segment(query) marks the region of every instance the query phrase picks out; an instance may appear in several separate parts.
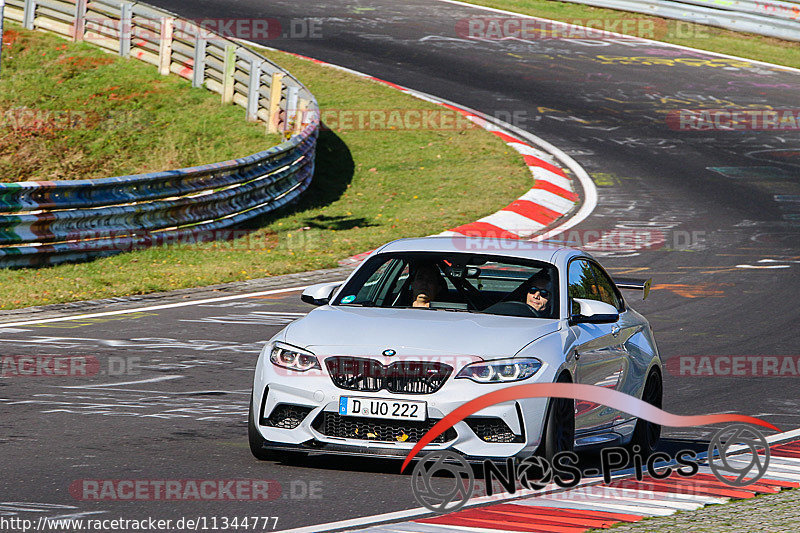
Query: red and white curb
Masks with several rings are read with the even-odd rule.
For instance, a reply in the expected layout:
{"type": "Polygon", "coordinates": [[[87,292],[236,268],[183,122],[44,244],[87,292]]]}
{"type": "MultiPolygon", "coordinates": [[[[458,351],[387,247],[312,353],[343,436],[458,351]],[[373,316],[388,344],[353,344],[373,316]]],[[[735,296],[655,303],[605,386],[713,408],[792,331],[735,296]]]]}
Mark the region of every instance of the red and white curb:
{"type": "MultiPolygon", "coordinates": [[[[697,510],[708,505],[723,504],[736,499],[748,499],[765,494],[774,494],[787,489],[800,488],[800,429],[766,437],[770,447],[770,461],[765,475],[755,483],[742,487],[734,487],[718,480],[705,461],[701,460],[699,473],[689,478],[673,475],[665,479],[656,479],[646,476],[638,482],[632,474],[621,473],[608,484],[601,484],[598,478],[586,478],[574,489],[561,489],[552,484],[539,491],[529,490],[518,491],[515,495],[502,495],[475,497],[468,502],[466,509],[443,515],[433,515],[426,509],[420,508],[287,530],[282,533],[320,533],[337,531],[351,533],[452,533],[456,531],[486,533],[522,532],[565,533],[578,533],[597,528],[607,528],[619,522],[636,522],[645,518],[669,516],[676,512],[697,510]]],[[[734,446],[728,452],[728,464],[750,467],[751,463],[745,457],[737,458],[736,454],[749,448],[734,446]]]]}
{"type": "MultiPolygon", "coordinates": [[[[597,203],[597,193],[593,181],[579,164],[561,150],[526,131],[467,107],[357,71],[291,52],[290,55],[378,82],[415,97],[460,113],[472,122],[497,136],[520,154],[534,177],[534,185],[529,191],[499,211],[476,221],[442,232],[440,236],[456,236],[485,237],[515,239],[543,240],[568,229],[586,218],[593,210],[597,203]],[[583,201],[578,193],[578,189],[583,190],[583,201]],[[576,188],[576,180],[581,185],[576,188]]],[[[351,257],[340,262],[346,264],[359,262],[369,255],[369,251],[351,257]]]]}
{"type": "MultiPolygon", "coordinates": [[[[420,518],[406,522],[389,524],[349,531],[353,533],[451,533],[455,531],[465,531],[493,533],[512,532],[578,533],[597,528],[607,528],[619,522],[635,522],[648,517],[669,516],[678,511],[696,510],[708,505],[725,503],[733,499],[749,499],[761,494],[774,494],[786,489],[800,488],[800,440],[772,446],[767,474],[756,482],[743,487],[733,487],[718,480],[708,466],[701,466],[698,475],[686,478],[675,475],[659,480],[646,477],[641,482],[633,478],[615,480],[606,485],[586,485],[560,492],[543,493],[530,497],[482,507],[475,507],[444,515],[420,518]]],[[[738,460],[734,457],[728,459],[732,465],[749,466],[750,462],[745,459],[738,460]]]]}

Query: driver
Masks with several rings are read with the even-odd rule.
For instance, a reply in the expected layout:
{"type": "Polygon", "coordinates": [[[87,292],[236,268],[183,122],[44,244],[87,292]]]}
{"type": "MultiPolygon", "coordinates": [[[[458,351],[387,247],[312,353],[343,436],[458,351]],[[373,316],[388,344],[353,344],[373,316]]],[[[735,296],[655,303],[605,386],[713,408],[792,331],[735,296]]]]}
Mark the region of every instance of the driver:
{"type": "Polygon", "coordinates": [[[431,303],[440,294],[442,287],[445,283],[441,276],[437,267],[433,264],[422,264],[416,268],[412,281],[410,285],[413,299],[411,307],[429,308],[431,303]]]}
{"type": "Polygon", "coordinates": [[[551,278],[544,270],[534,276],[529,282],[529,286],[526,292],[526,304],[535,312],[538,317],[546,317],[550,315],[552,294],[551,287],[551,278]]]}

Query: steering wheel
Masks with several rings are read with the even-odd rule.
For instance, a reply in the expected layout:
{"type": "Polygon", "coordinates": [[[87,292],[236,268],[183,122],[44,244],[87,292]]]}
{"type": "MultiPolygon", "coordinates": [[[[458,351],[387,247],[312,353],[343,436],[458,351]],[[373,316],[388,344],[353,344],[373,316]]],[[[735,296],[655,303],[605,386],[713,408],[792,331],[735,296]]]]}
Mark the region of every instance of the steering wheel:
{"type": "Polygon", "coordinates": [[[515,301],[503,301],[492,305],[483,311],[485,313],[509,316],[541,318],[540,314],[526,303],[515,301]]]}

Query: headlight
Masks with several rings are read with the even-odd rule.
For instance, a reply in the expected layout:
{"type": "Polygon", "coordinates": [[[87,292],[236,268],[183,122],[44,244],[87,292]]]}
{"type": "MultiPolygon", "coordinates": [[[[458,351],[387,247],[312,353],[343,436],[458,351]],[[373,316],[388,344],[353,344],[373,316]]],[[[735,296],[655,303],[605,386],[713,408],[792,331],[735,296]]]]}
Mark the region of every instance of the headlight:
{"type": "Polygon", "coordinates": [[[317,358],[314,354],[305,350],[279,342],[275,342],[272,347],[270,355],[270,361],[277,366],[301,372],[321,368],[317,358]]]}
{"type": "Polygon", "coordinates": [[[467,365],[457,374],[456,378],[466,378],[479,383],[501,383],[519,381],[526,379],[532,376],[541,368],[542,364],[540,360],[533,358],[521,358],[517,359],[509,359],[480,362],[467,365]]]}

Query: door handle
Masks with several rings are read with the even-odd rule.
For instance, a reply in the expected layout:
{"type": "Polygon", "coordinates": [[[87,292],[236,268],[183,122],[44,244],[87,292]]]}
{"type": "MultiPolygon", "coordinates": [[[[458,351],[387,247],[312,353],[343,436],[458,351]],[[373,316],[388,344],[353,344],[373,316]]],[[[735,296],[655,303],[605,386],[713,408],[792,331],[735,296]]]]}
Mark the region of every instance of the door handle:
{"type": "Polygon", "coordinates": [[[618,337],[621,330],[619,326],[618,325],[614,325],[612,328],[611,332],[614,337],[618,337]]]}

